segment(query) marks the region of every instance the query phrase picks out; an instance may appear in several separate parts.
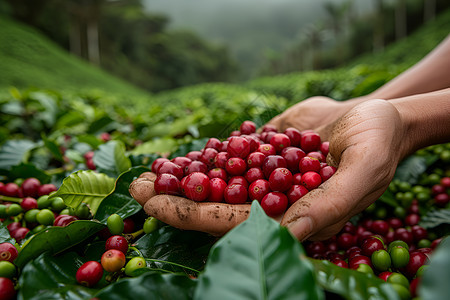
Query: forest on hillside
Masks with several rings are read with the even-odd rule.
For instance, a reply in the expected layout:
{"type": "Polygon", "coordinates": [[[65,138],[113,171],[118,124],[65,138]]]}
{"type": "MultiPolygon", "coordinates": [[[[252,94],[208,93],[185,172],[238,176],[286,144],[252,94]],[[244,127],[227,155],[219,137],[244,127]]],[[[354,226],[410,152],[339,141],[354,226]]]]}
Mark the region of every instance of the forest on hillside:
{"type": "MultiPolygon", "coordinates": [[[[356,14],[360,0],[321,1],[302,10],[296,10],[292,1],[283,1],[276,5],[268,0],[256,6],[252,1],[238,7],[238,2],[217,1],[208,5],[200,0],[191,2],[197,14],[185,14],[185,22],[196,20],[203,30],[194,31],[195,27],[185,25],[183,28],[167,7],[167,13],[152,10],[152,1],[134,0],[109,1],[105,0],[66,1],[60,0],[8,0],[0,4],[0,12],[38,29],[68,51],[113,74],[149,91],[156,92],[206,82],[240,82],[254,78],[300,71],[317,70],[342,66],[361,54],[382,51],[389,44],[405,37],[449,7],[450,3],[444,0],[381,0],[371,1],[372,8],[356,14]],[[302,22],[294,21],[302,18],[302,22]]],[[[166,1],[164,5],[184,9],[181,1],[166,1]]]]}

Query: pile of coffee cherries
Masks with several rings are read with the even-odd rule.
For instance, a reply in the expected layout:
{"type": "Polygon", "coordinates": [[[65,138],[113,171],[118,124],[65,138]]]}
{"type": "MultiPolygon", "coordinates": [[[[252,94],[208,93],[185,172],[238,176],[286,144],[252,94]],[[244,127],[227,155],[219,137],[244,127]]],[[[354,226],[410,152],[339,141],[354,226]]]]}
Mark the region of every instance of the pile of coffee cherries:
{"type": "Polygon", "coordinates": [[[191,151],[183,157],[176,157],[170,160],[166,158],[157,158],[152,165],[152,171],[158,175],[154,186],[157,194],[163,194],[183,196],[194,201],[225,202],[231,204],[242,204],[257,199],[268,216],[275,217],[284,213],[288,207],[335,174],[336,168],[326,165],[326,158],[329,148],[329,142],[321,142],[321,137],[316,133],[310,130],[301,132],[293,128],[289,128],[282,132],[278,132],[274,126],[268,125],[263,126],[261,133],[256,133],[256,124],[250,121],[244,121],[240,126],[240,131],[233,131],[224,142],[211,137],[201,151],[191,151]]]}

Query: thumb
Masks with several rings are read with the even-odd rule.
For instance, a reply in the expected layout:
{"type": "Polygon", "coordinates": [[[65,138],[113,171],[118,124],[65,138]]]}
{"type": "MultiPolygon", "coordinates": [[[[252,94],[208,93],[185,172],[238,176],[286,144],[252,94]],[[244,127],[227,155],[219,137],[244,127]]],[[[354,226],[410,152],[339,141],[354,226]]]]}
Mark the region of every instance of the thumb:
{"type": "Polygon", "coordinates": [[[373,170],[369,171],[364,167],[364,163],[367,159],[366,154],[349,148],[342,155],[339,163],[339,167],[334,175],[316,189],[312,190],[292,205],[285,214],[280,225],[286,226],[291,232],[296,237],[301,241],[306,239],[317,240],[324,240],[338,233],[348,220],[354,215],[362,211],[380,196],[384,192],[383,187],[379,183],[385,174],[377,168],[373,170]],[[374,173],[379,171],[379,175],[374,173]]]}

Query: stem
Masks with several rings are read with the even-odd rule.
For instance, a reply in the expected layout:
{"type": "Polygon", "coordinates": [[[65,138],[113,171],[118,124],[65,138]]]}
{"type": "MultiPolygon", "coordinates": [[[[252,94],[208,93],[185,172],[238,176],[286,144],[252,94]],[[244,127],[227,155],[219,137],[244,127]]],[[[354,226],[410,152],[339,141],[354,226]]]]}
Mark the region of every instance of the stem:
{"type": "Polygon", "coordinates": [[[136,239],[137,237],[144,233],[144,230],[142,229],[139,230],[133,233],[129,234],[132,238],[132,240],[136,239]]]}
{"type": "Polygon", "coordinates": [[[22,202],[22,198],[11,197],[2,195],[0,195],[0,201],[5,201],[17,203],[21,203],[22,202]]]}
{"type": "Polygon", "coordinates": [[[67,170],[65,169],[67,168],[62,167],[51,169],[45,171],[46,174],[51,176],[52,175],[63,173],[67,170]]]}
{"type": "MultiPolygon", "coordinates": [[[[129,246],[129,249],[135,251],[139,254],[140,257],[143,257],[143,255],[140,251],[140,250],[133,246],[129,246]]],[[[128,256],[127,258],[129,258],[128,256]]]]}
{"type": "Polygon", "coordinates": [[[164,263],[169,264],[176,266],[193,271],[193,272],[200,273],[200,271],[189,267],[185,266],[172,262],[160,260],[157,259],[145,258],[146,261],[151,261],[164,263]]]}

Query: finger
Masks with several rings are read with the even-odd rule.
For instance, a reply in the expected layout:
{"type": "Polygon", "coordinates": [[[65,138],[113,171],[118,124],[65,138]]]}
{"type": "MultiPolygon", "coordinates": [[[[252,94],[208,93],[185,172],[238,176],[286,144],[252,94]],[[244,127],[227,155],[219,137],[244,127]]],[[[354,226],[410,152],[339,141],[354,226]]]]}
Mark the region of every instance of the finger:
{"type": "Polygon", "coordinates": [[[144,205],[144,209],[148,215],[152,216],[163,222],[168,224],[174,227],[186,230],[192,230],[204,232],[217,236],[221,236],[248,218],[250,210],[250,204],[245,204],[239,205],[233,204],[205,202],[196,202],[182,197],[163,195],[158,195],[153,197],[144,205]]]}
{"type": "Polygon", "coordinates": [[[384,191],[382,184],[376,182],[387,182],[379,179],[384,176],[388,176],[385,171],[378,168],[368,171],[363,162],[369,158],[365,154],[358,151],[352,151],[348,150],[342,154],[338,169],[335,174],[318,188],[311,191],[292,205],[283,217],[281,224],[288,227],[292,234],[300,240],[311,239],[318,240],[325,239],[339,232],[343,225],[354,215],[362,211],[380,196],[384,191]]]}
{"type": "Polygon", "coordinates": [[[146,202],[156,195],[156,193],[154,187],[154,182],[148,178],[143,177],[135,179],[130,185],[129,188],[130,195],[142,206],[144,206],[146,202]]]}

